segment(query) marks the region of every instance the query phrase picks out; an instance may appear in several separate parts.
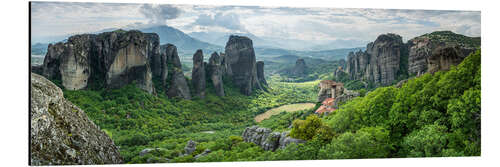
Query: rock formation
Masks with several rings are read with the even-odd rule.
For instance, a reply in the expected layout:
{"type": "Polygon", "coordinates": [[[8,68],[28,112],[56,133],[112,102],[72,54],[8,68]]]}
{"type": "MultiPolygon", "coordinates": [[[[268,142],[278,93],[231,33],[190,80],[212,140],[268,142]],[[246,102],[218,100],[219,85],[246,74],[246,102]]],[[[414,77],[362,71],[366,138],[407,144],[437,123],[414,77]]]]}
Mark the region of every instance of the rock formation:
{"type": "Polygon", "coordinates": [[[433,56],[437,49],[445,47],[454,47],[460,57],[465,57],[474,51],[480,48],[481,41],[479,37],[469,37],[454,33],[450,31],[438,31],[416,37],[408,41],[409,54],[408,59],[408,73],[414,75],[419,76],[429,71],[428,67],[431,66],[431,62],[427,61],[433,56]]]}
{"type": "Polygon", "coordinates": [[[216,95],[219,96],[225,96],[225,92],[224,92],[222,76],[223,76],[223,67],[221,61],[221,56],[218,55],[217,52],[214,52],[209,59],[209,62],[207,66],[207,74],[210,78],[215,89],[216,95]]]}
{"type": "Polygon", "coordinates": [[[359,92],[349,90],[345,89],[344,89],[343,93],[335,98],[333,105],[334,108],[339,108],[339,105],[344,103],[356,97],[360,96],[359,92]]]}
{"type": "Polygon", "coordinates": [[[186,145],[184,149],[185,150],[185,154],[183,155],[189,155],[193,153],[196,149],[196,142],[192,141],[194,140],[189,140],[186,145]]]}
{"type": "Polygon", "coordinates": [[[428,64],[427,68],[428,72],[432,73],[443,70],[448,70],[452,67],[450,66],[455,66],[459,64],[468,55],[464,55],[458,50],[461,48],[450,46],[443,46],[437,48],[433,51],[431,56],[427,59],[428,64]]]}
{"type": "Polygon", "coordinates": [[[208,149],[206,149],[201,153],[195,156],[194,158],[197,159],[207,155],[207,154],[211,153],[211,150],[207,148],[208,149]]]}
{"type": "Polygon", "coordinates": [[[431,56],[432,52],[435,48],[437,44],[433,44],[429,38],[414,38],[408,42],[409,44],[409,55],[408,62],[409,64],[408,71],[410,74],[414,74],[417,76],[419,76],[427,72],[427,58],[431,56]]]}
{"type": "Polygon", "coordinates": [[[205,64],[203,61],[203,53],[201,49],[200,50],[199,48],[193,56],[193,60],[192,79],[192,84],[194,88],[194,90],[193,94],[198,97],[203,98],[205,97],[206,81],[205,64]]]}
{"type": "Polygon", "coordinates": [[[165,55],[167,59],[167,64],[169,65],[169,69],[168,71],[170,76],[169,87],[166,93],[168,97],[178,97],[186,99],[191,99],[191,93],[188,86],[187,82],[185,78],[182,70],[182,66],[178,55],[176,46],[175,46],[171,44],[167,44],[165,47],[165,55]]]}
{"type": "Polygon", "coordinates": [[[117,31],[101,33],[96,35],[92,34],[75,35],[68,38],[67,42],[63,43],[62,42],[48,46],[48,51],[44,61],[42,74],[49,79],[61,80],[62,84],[66,89],[77,90],[85,88],[90,84],[104,84],[103,86],[111,88],[118,88],[134,82],[142,89],[150,93],[154,92],[150,64],[151,58],[159,56],[158,36],[155,34],[148,34],[137,31],[127,31],[117,30],[117,31]]]}
{"type": "Polygon", "coordinates": [[[264,88],[268,85],[266,79],[265,81],[264,68],[264,62],[262,61],[258,61],[256,65],[257,67],[257,76],[258,80],[264,88]]]}
{"type": "Polygon", "coordinates": [[[365,52],[357,51],[359,52],[349,54],[347,62],[347,71],[351,79],[354,79],[370,81],[379,86],[383,86],[390,85],[396,79],[398,74],[401,73],[400,68],[402,57],[407,55],[403,53],[406,49],[406,45],[402,41],[401,36],[389,33],[390,34],[383,34],[377,37],[375,41],[368,44],[365,52]]]}
{"type": "Polygon", "coordinates": [[[306,63],[304,59],[298,59],[297,58],[296,63],[292,71],[292,74],[296,76],[301,76],[305,74],[306,74],[306,70],[307,68],[306,63]]]}
{"type": "Polygon", "coordinates": [[[65,165],[88,164],[115,164],[123,162],[118,150],[111,139],[90,120],[83,111],[64,98],[62,90],[50,81],[39,75],[31,73],[31,83],[30,134],[30,153],[31,157],[30,162],[31,165],[65,165]]]}
{"type": "Polygon", "coordinates": [[[261,147],[265,150],[269,150],[274,151],[279,148],[284,148],[288,145],[292,143],[305,143],[306,141],[298,139],[295,139],[288,136],[288,132],[279,133],[281,132],[272,132],[270,129],[266,128],[261,128],[257,126],[253,126],[251,127],[247,127],[244,132],[243,131],[242,137],[245,142],[251,142],[261,147]]]}
{"type": "Polygon", "coordinates": [[[352,52],[349,53],[347,62],[346,63],[346,71],[349,75],[350,80],[362,80],[367,70],[370,59],[368,54],[359,50],[359,51],[354,53],[352,52]]]}
{"type": "Polygon", "coordinates": [[[225,58],[224,62],[228,65],[226,71],[228,76],[230,76],[232,80],[234,85],[240,88],[240,92],[246,95],[250,95],[254,89],[262,89],[260,82],[258,81],[256,63],[256,59],[254,50],[252,40],[247,37],[231,35],[226,45],[225,50],[225,58]]]}
{"type": "Polygon", "coordinates": [[[343,94],[344,90],[343,84],[342,83],[338,83],[334,81],[330,80],[324,80],[320,82],[318,86],[319,86],[320,90],[318,94],[318,102],[322,102],[327,98],[335,98],[343,94]]]}

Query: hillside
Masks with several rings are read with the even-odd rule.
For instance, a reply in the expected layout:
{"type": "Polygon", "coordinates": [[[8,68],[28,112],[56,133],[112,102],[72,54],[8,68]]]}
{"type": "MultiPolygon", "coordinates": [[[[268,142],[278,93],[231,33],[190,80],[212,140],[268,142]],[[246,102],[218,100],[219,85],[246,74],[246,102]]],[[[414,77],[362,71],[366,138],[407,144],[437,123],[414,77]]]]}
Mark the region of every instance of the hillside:
{"type": "Polygon", "coordinates": [[[433,41],[440,42],[444,42],[450,44],[457,44],[465,47],[478,48],[481,46],[481,38],[479,37],[469,37],[461,34],[457,34],[451,31],[436,31],[434,32],[422,35],[418,37],[416,37],[416,39],[421,38],[429,38],[433,41]]]}

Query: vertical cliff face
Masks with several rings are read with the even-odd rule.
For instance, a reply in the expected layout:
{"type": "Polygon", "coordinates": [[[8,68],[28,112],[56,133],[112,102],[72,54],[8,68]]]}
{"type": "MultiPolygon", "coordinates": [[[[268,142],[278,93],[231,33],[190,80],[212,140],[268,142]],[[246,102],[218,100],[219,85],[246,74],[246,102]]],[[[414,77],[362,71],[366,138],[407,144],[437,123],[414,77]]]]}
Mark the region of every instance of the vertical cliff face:
{"type": "Polygon", "coordinates": [[[115,164],[123,162],[118,150],[109,136],[102,131],[86,116],[85,112],[80,109],[64,98],[62,90],[50,81],[39,75],[35,74],[31,74],[31,99],[30,117],[31,121],[30,130],[30,153],[31,157],[30,162],[31,165],[65,165],[88,164],[115,164]]]}
{"type": "Polygon", "coordinates": [[[401,50],[403,49],[404,45],[401,36],[394,34],[383,34],[378,37],[372,45],[368,45],[367,50],[367,54],[370,55],[370,68],[368,75],[368,77],[378,85],[386,86],[391,84],[396,78],[396,76],[400,67],[401,50]]]}
{"type": "Polygon", "coordinates": [[[455,49],[461,57],[466,57],[475,50],[480,48],[481,42],[480,37],[469,37],[451,32],[452,31],[437,31],[417,37],[416,37],[408,41],[409,52],[408,63],[408,70],[409,74],[418,76],[430,71],[428,67],[433,65],[429,61],[430,57],[434,57],[434,53],[440,53],[435,51],[438,49],[442,49],[446,47],[454,47],[455,49]]]}
{"type": "Polygon", "coordinates": [[[262,61],[258,61],[256,65],[257,65],[257,77],[259,81],[262,85],[262,86],[266,86],[268,85],[266,79],[265,81],[264,68],[264,62],[262,61]]]}
{"type": "Polygon", "coordinates": [[[233,82],[236,86],[240,88],[240,92],[246,95],[250,95],[254,88],[262,89],[259,80],[258,82],[256,63],[256,59],[254,50],[252,40],[247,37],[231,35],[226,45],[225,50],[225,63],[228,64],[226,69],[227,75],[231,77],[233,82]]]}
{"type": "Polygon", "coordinates": [[[432,52],[437,46],[437,44],[432,42],[429,38],[416,38],[409,41],[409,61],[408,59],[409,66],[408,71],[410,74],[414,74],[417,76],[419,76],[423,74],[427,71],[427,58],[431,57],[432,52]]]}
{"type": "Polygon", "coordinates": [[[192,79],[192,83],[194,90],[194,95],[203,98],[205,97],[206,79],[205,63],[203,61],[203,53],[201,49],[200,50],[199,48],[193,56],[193,60],[192,79]]]}
{"type": "Polygon", "coordinates": [[[113,31],[95,35],[91,34],[77,35],[70,37],[67,42],[53,45],[49,45],[48,50],[43,66],[43,74],[46,78],[61,80],[64,88],[72,90],[77,90],[85,88],[90,84],[102,84],[103,81],[105,87],[116,88],[135,82],[141,88],[148,92],[153,93],[151,66],[150,68],[150,61],[159,56],[159,40],[157,34],[147,34],[136,31],[113,31]]]}
{"type": "Polygon", "coordinates": [[[461,63],[463,59],[467,56],[463,54],[459,47],[455,46],[442,46],[437,48],[433,51],[431,56],[427,59],[428,64],[427,68],[428,72],[432,73],[443,70],[450,70],[451,66],[456,66],[461,63]]]}
{"type": "Polygon", "coordinates": [[[167,44],[165,50],[165,54],[167,59],[167,63],[169,66],[169,71],[171,78],[169,82],[169,87],[166,93],[168,97],[178,97],[186,99],[191,99],[191,93],[189,89],[188,85],[183,73],[181,64],[180,59],[178,55],[176,46],[175,46],[171,44],[167,44]]]}
{"type": "Polygon", "coordinates": [[[349,75],[350,79],[365,80],[370,81],[380,86],[384,86],[392,84],[393,81],[396,80],[397,76],[400,71],[401,62],[406,45],[402,41],[401,36],[394,34],[383,34],[377,37],[375,41],[368,44],[366,52],[359,51],[355,53],[349,53],[347,63],[346,70],[349,75]]]}
{"type": "Polygon", "coordinates": [[[214,52],[209,59],[209,62],[207,66],[207,76],[209,76],[215,89],[216,95],[219,96],[225,96],[225,94],[223,86],[223,79],[222,81],[223,73],[223,66],[221,61],[222,57],[218,55],[217,52],[214,52]]]}
{"type": "Polygon", "coordinates": [[[346,63],[346,71],[349,75],[350,80],[359,80],[363,79],[364,75],[366,72],[368,66],[369,60],[369,56],[366,52],[362,52],[360,49],[358,52],[350,52],[348,56],[348,59],[346,63]]]}

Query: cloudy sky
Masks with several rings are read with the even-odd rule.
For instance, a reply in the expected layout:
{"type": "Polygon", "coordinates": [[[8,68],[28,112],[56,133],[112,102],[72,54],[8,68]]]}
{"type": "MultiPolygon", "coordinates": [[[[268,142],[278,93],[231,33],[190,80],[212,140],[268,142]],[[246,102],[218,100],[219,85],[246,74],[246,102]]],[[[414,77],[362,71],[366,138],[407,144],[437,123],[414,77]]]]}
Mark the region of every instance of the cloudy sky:
{"type": "Polygon", "coordinates": [[[400,34],[406,40],[430,32],[440,30],[449,30],[469,36],[481,36],[481,17],[479,11],[449,11],[361,9],[325,8],[306,8],[238,6],[217,6],[138,4],[101,3],[33,2],[31,7],[32,39],[35,41],[49,37],[98,31],[110,28],[141,28],[158,25],[166,25],[174,27],[186,33],[201,32],[251,33],[259,37],[304,41],[319,42],[340,40],[365,41],[372,41],[380,34],[390,32],[400,34]]]}

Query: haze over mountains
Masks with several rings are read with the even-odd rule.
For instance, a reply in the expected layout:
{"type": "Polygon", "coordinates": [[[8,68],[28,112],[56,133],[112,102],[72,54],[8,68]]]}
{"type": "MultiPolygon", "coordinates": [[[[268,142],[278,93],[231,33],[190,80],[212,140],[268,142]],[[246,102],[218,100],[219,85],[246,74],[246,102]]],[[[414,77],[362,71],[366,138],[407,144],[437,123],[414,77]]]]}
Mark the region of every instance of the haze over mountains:
{"type": "MultiPolygon", "coordinates": [[[[298,40],[291,40],[272,38],[259,37],[251,33],[232,33],[210,32],[192,32],[187,34],[176,28],[165,25],[155,26],[139,29],[140,31],[148,33],[157,33],[160,38],[160,44],[165,44],[170,43],[178,46],[179,54],[193,54],[197,49],[201,49],[208,53],[216,51],[219,52],[223,50],[230,35],[235,35],[246,36],[252,39],[258,56],[265,55],[282,55],[291,54],[321,58],[327,58],[332,59],[344,58],[347,53],[351,51],[363,50],[364,41],[345,41],[347,40],[332,41],[328,43],[316,44],[310,42],[298,40]]],[[[32,38],[32,54],[36,53],[44,56],[46,49],[41,50],[36,48],[46,48],[47,43],[54,43],[65,40],[73,34],[67,34],[69,35],[46,38],[32,38]]],[[[110,28],[95,32],[90,32],[91,34],[116,30],[119,28],[110,28]]],[[[123,28],[127,30],[131,28],[123,28]]]]}

